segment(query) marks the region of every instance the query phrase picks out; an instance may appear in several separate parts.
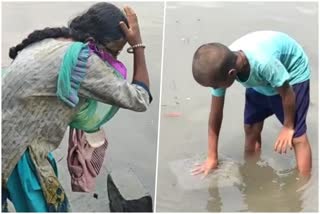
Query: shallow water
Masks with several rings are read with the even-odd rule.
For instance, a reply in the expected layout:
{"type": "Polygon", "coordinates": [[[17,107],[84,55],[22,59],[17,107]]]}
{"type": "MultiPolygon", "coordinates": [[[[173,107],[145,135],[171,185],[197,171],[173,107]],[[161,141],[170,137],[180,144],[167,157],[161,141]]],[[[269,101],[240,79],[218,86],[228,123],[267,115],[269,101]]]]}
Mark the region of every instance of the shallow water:
{"type": "MultiPolygon", "coordinates": [[[[151,194],[154,199],[155,185],[156,157],[158,122],[159,96],[160,86],[161,51],[162,39],[163,15],[163,8],[164,4],[160,2],[151,3],[137,2],[117,2],[116,5],[121,6],[126,4],[133,7],[138,16],[143,40],[147,46],[146,51],[146,55],[151,85],[151,89],[154,99],[148,111],[144,113],[137,113],[126,110],[120,110],[117,114],[105,127],[109,143],[103,169],[97,179],[97,187],[95,192],[98,196],[98,199],[94,198],[92,193],[79,193],[71,192],[70,177],[68,172],[66,163],[67,149],[67,133],[61,145],[53,154],[58,162],[59,176],[69,198],[73,211],[82,212],[105,212],[109,210],[108,206],[107,187],[107,173],[111,170],[118,170],[130,168],[138,178],[144,186],[145,190],[151,194]]],[[[19,42],[35,29],[41,29],[48,26],[59,26],[66,25],[71,18],[89,8],[94,2],[49,2],[16,3],[7,2],[2,4],[2,66],[4,67],[9,65],[11,61],[8,56],[8,49],[19,42]]],[[[126,54],[126,47],[119,57],[128,68],[128,79],[132,79],[133,62],[131,54],[126,54]]]]}
{"type": "Polygon", "coordinates": [[[208,187],[219,186],[219,187],[226,186],[241,185],[242,183],[241,177],[239,171],[239,164],[230,158],[220,155],[219,168],[215,170],[215,173],[208,174],[205,178],[203,175],[191,176],[190,172],[194,166],[195,163],[200,163],[205,157],[205,155],[199,155],[194,157],[181,160],[174,161],[169,163],[171,171],[175,174],[179,186],[184,190],[190,191],[193,190],[207,189],[208,187]]]}
{"type": "Polygon", "coordinates": [[[161,212],[168,211],[217,211],[318,211],[318,57],[318,3],[277,3],[273,2],[265,3],[261,2],[239,3],[212,2],[198,3],[181,3],[167,2],[165,40],[161,116],[157,197],[157,211],[161,212]],[[275,117],[269,117],[265,123],[262,135],[262,154],[258,159],[245,161],[243,153],[244,147],[243,119],[244,99],[244,88],[237,83],[228,90],[225,103],[224,117],[219,144],[219,150],[220,158],[228,157],[229,168],[223,172],[223,164],[216,175],[210,175],[204,182],[200,177],[192,178],[189,173],[193,163],[204,159],[207,147],[207,124],[211,99],[209,90],[198,85],[193,79],[191,72],[191,65],[193,53],[197,47],[204,43],[216,41],[228,44],[246,33],[257,30],[276,30],[286,32],[302,44],[309,58],[312,71],[311,78],[311,103],[308,115],[308,133],[313,153],[313,169],[311,179],[307,181],[299,177],[295,169],[295,160],[293,152],[283,155],[276,154],[272,149],[279,130],[281,126],[275,117]],[[173,111],[175,118],[170,116],[173,111]]]}

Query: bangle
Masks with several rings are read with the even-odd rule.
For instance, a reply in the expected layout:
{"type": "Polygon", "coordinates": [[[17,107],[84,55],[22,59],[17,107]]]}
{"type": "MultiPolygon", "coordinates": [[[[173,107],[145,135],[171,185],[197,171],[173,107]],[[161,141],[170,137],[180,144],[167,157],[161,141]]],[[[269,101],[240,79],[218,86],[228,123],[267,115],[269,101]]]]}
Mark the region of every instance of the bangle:
{"type": "Polygon", "coordinates": [[[134,53],[134,49],[142,47],[140,48],[146,48],[146,46],[144,44],[140,43],[138,44],[136,44],[128,48],[127,51],[129,53],[134,53]]]}

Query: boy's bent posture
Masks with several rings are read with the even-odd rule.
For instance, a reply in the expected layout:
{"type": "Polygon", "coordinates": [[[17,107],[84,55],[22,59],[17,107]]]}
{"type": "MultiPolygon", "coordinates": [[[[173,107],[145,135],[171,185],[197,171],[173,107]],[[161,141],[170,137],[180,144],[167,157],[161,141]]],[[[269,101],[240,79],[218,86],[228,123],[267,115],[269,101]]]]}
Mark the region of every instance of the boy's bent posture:
{"type": "Polygon", "coordinates": [[[271,115],[275,114],[283,126],[274,145],[275,151],[281,154],[287,152],[287,147],[294,148],[298,169],[301,174],[308,175],[311,169],[311,151],[306,132],[307,128],[306,123],[306,117],[309,105],[309,87],[310,69],[308,63],[308,59],[301,46],[293,39],[284,33],[269,31],[260,31],[247,34],[234,42],[229,48],[219,43],[211,43],[200,46],[194,54],[192,69],[195,80],[204,87],[212,87],[212,99],[211,110],[209,119],[208,142],[208,157],[206,161],[193,170],[193,174],[199,174],[203,173],[206,175],[213,169],[217,167],[218,161],[217,146],[218,148],[218,138],[223,116],[224,99],[226,88],[230,87],[236,80],[246,87],[244,119],[245,141],[245,151],[247,155],[258,153],[261,147],[261,134],[264,120],[271,115]]]}

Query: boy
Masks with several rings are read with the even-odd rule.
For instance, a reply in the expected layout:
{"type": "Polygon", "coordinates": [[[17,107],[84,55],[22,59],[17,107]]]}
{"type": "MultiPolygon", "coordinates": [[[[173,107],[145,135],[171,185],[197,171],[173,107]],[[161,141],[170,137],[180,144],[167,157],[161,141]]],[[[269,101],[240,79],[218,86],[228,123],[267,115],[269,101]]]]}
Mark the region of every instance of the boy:
{"type": "Polygon", "coordinates": [[[204,163],[197,166],[192,172],[193,175],[202,174],[206,175],[218,165],[218,138],[223,116],[224,97],[226,89],[232,85],[235,79],[246,87],[244,119],[245,141],[245,151],[246,155],[251,155],[259,152],[261,148],[261,132],[263,127],[263,123],[266,118],[274,114],[283,125],[278,137],[274,145],[274,150],[281,154],[287,152],[287,147],[294,148],[298,170],[303,175],[308,175],[311,170],[311,151],[306,132],[306,117],[309,105],[309,89],[310,69],[308,63],[308,59],[301,46],[293,39],[284,33],[271,31],[258,31],[246,35],[235,41],[229,48],[219,43],[211,43],[200,46],[195,53],[193,59],[192,71],[194,78],[200,85],[211,88],[212,97],[211,110],[209,118],[208,143],[208,155],[207,159],[204,163]]]}

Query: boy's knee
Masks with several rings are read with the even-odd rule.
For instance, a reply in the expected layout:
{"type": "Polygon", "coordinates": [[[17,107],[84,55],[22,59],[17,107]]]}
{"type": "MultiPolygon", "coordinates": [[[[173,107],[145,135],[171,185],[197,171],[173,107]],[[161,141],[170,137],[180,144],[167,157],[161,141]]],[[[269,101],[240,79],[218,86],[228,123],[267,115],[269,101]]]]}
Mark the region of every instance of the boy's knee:
{"type": "Polygon", "coordinates": [[[244,127],[245,135],[248,136],[259,136],[262,130],[263,129],[259,126],[261,125],[253,124],[245,124],[244,127]]]}
{"type": "Polygon", "coordinates": [[[298,137],[293,138],[292,142],[294,146],[295,145],[304,145],[308,144],[308,141],[307,136],[308,135],[304,134],[298,137]]]}
{"type": "Polygon", "coordinates": [[[245,124],[244,127],[244,131],[246,136],[251,135],[253,132],[253,126],[251,125],[245,124]]]}

